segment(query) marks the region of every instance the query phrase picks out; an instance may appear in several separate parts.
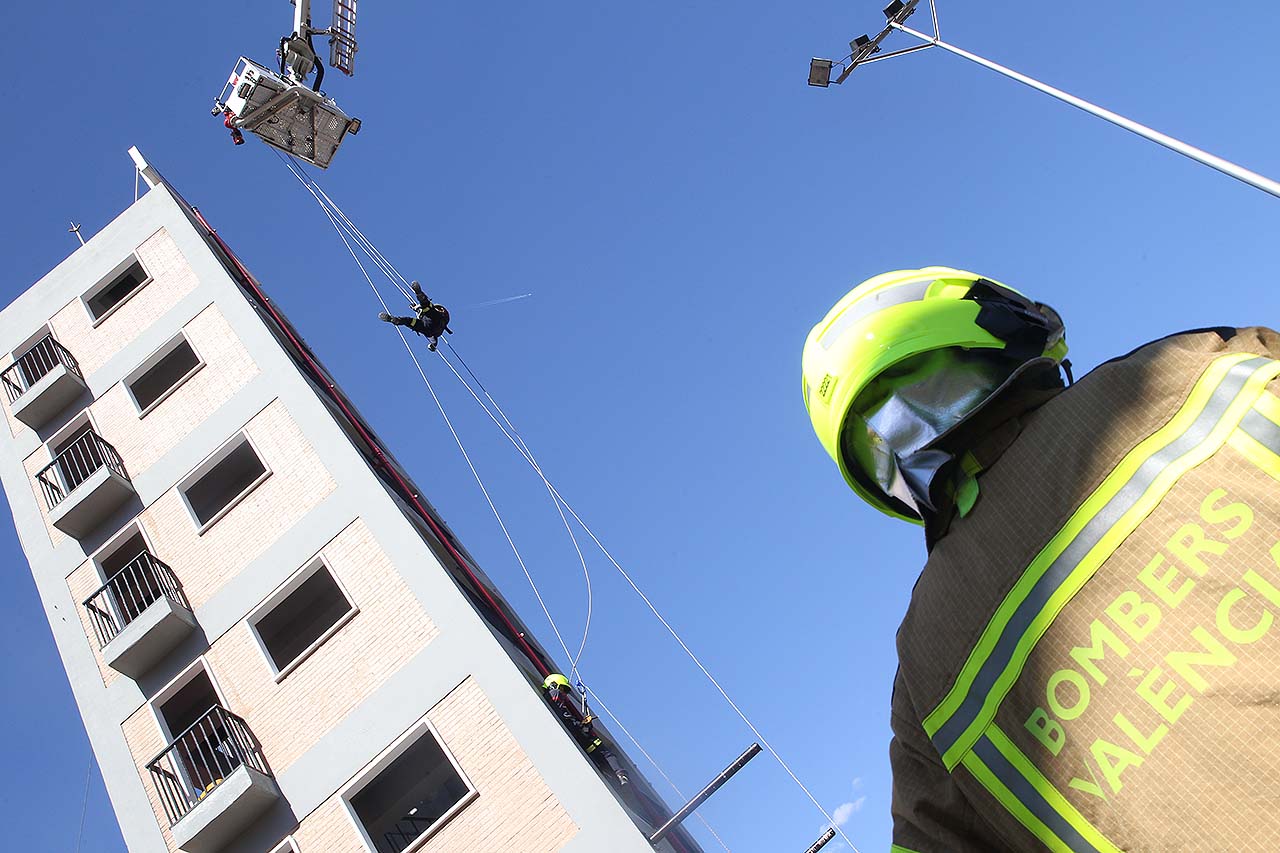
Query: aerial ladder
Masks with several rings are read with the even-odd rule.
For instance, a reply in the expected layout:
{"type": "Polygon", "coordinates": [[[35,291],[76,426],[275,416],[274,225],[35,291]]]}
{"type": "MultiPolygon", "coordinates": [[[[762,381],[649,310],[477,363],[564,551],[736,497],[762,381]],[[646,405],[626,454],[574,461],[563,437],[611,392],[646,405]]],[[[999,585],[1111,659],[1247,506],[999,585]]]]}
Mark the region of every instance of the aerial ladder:
{"type": "Polygon", "coordinates": [[[246,129],[276,149],[322,168],[327,168],[347,134],[357,134],[361,121],[346,114],[321,89],[325,68],[314,48],[314,36],[328,36],[330,47],[329,65],[351,77],[357,46],[355,33],[357,0],[333,0],[331,24],[326,30],[313,27],[309,0],[293,0],[295,8],[292,33],[281,38],[277,53],[278,71],[241,56],[213,106],[212,115],[221,116],[236,145],[243,144],[246,129]],[[314,71],[314,82],[308,82],[314,71]]]}

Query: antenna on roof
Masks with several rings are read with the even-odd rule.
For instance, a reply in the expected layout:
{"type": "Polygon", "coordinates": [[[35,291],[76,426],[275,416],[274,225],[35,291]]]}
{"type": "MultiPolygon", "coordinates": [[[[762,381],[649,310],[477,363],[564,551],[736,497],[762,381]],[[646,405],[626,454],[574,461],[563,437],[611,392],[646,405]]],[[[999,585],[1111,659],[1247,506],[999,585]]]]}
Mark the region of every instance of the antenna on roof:
{"type": "Polygon", "coordinates": [[[81,246],[85,245],[85,240],[80,233],[81,225],[74,222],[74,220],[70,220],[70,225],[69,232],[74,234],[79,240],[81,246]]]}

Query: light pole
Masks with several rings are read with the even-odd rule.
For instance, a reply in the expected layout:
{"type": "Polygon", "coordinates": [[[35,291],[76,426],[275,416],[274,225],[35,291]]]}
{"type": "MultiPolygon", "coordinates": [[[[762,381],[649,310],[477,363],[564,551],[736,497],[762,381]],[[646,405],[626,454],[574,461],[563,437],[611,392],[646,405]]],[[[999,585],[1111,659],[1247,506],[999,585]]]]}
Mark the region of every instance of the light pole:
{"type": "Polygon", "coordinates": [[[929,0],[933,26],[933,36],[908,27],[905,22],[916,10],[920,0],[894,0],[884,10],[887,20],[885,28],[874,39],[863,35],[851,42],[851,54],[839,62],[816,58],[811,61],[809,84],[825,88],[831,83],[830,72],[837,65],[842,70],[834,83],[843,83],[857,66],[935,47],[940,48],[1005,76],[1127,130],[1272,195],[1280,199],[1280,183],[1215,155],[1085,100],[944,41],[940,37],[935,0],[929,0]],[[888,34],[895,29],[919,39],[923,43],[884,54],[879,54],[880,45],[888,34]]]}

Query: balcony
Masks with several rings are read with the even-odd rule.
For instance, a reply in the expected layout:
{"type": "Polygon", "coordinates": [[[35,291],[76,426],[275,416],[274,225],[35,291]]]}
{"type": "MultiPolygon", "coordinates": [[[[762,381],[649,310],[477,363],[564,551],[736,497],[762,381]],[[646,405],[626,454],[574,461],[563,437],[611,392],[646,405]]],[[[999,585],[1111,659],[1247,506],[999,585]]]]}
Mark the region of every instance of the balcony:
{"type": "Polygon", "coordinates": [[[78,397],[87,387],[74,357],[50,335],[46,335],[0,374],[0,383],[4,386],[14,417],[32,429],[38,429],[78,397]]]}
{"type": "Polygon", "coordinates": [[[86,431],[58,454],[53,461],[36,475],[49,510],[50,520],[56,528],[74,537],[83,538],[136,493],[114,448],[94,432],[86,431]]]}
{"type": "Polygon", "coordinates": [[[251,733],[243,720],[220,706],[214,706],[146,766],[162,801],[176,846],[187,853],[214,853],[236,838],[280,797],[279,790],[251,733]]]}
{"type": "Polygon", "coordinates": [[[115,670],[136,680],[162,659],[182,640],[194,630],[196,621],[172,569],[145,550],[117,572],[83,603],[91,623],[105,662],[115,670]]]}

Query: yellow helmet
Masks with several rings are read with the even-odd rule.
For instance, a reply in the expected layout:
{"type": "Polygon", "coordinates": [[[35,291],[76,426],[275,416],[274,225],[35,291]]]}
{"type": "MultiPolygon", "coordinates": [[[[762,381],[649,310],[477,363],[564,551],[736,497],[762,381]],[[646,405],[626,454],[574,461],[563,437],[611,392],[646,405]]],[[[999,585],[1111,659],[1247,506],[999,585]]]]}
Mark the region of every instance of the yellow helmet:
{"type": "Polygon", "coordinates": [[[553,687],[563,691],[568,691],[571,685],[569,681],[564,675],[557,673],[553,673],[546,677],[543,684],[544,689],[550,689],[553,687]]]}
{"type": "Polygon", "coordinates": [[[816,434],[852,489],[867,502],[888,515],[919,523],[920,513],[880,487],[867,470],[868,449],[866,431],[844,434],[859,395],[894,366],[916,356],[947,350],[1000,350],[1011,359],[1024,363],[1046,358],[1060,364],[1067,352],[1062,323],[1053,308],[1031,301],[1013,289],[970,272],[943,267],[888,272],[865,281],[844,296],[808,334],[803,353],[804,401],[816,434]]]}

